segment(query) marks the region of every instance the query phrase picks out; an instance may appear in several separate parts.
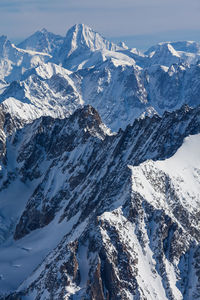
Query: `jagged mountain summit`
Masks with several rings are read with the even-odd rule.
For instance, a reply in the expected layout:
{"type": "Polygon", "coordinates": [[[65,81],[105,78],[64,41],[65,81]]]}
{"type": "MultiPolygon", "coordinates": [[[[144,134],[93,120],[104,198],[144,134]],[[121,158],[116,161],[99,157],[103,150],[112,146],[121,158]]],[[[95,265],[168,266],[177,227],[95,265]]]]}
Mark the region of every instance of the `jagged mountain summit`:
{"type": "Polygon", "coordinates": [[[199,277],[199,212],[198,208],[199,198],[200,170],[198,150],[200,141],[200,108],[192,109],[186,106],[176,112],[164,114],[162,118],[158,116],[137,120],[125,130],[113,135],[107,131],[98,114],[90,105],[78,110],[70,117],[62,120],[44,116],[12,134],[6,141],[6,157],[2,163],[0,199],[7,199],[1,203],[1,239],[0,256],[1,272],[0,291],[5,299],[70,299],[74,297],[80,299],[144,299],[198,299],[199,295],[198,285],[199,277]],[[20,196],[20,201],[16,202],[13,193],[20,196]]]}
{"type": "Polygon", "coordinates": [[[68,31],[63,45],[55,56],[52,60],[55,63],[61,65],[66,68],[72,71],[76,71],[84,69],[88,69],[100,66],[105,62],[109,60],[114,62],[121,65],[134,65],[135,63],[134,59],[124,54],[123,51],[126,47],[125,45],[119,46],[112,43],[107,40],[87,26],[81,24],[73,27],[68,31]]]}
{"type": "Polygon", "coordinates": [[[0,64],[1,68],[0,73],[0,78],[2,81],[5,80],[5,86],[7,84],[6,83],[10,83],[14,80],[20,80],[22,75],[28,70],[33,68],[42,63],[47,62],[49,58],[49,54],[39,53],[41,52],[31,51],[25,50],[18,48],[8,40],[6,36],[1,36],[0,39],[0,64]]]}
{"type": "Polygon", "coordinates": [[[199,62],[200,46],[197,42],[168,42],[159,44],[142,53],[136,49],[129,49],[123,42],[117,45],[109,41],[87,25],[79,24],[72,26],[64,37],[49,32],[45,29],[38,31],[16,46],[4,36],[0,37],[0,237],[0,300],[64,300],[68,299],[115,300],[181,300],[200,299],[199,277],[200,271],[199,253],[200,229],[199,225],[200,177],[199,147],[200,143],[200,66],[199,62]]]}
{"type": "Polygon", "coordinates": [[[170,66],[173,64],[177,64],[181,61],[181,57],[178,52],[174,49],[172,45],[165,43],[167,44],[162,44],[157,46],[155,51],[154,51],[150,53],[150,64],[156,65],[157,64],[159,65],[170,66]]]}
{"type": "Polygon", "coordinates": [[[154,58],[153,62],[158,64],[160,59],[162,63],[163,64],[169,66],[173,63],[177,63],[178,61],[185,62],[191,64],[191,63],[195,63],[199,60],[200,56],[200,43],[199,43],[192,41],[180,41],[176,42],[168,42],[160,43],[157,45],[149,48],[145,53],[147,55],[151,57],[154,56],[154,58]],[[167,56],[165,60],[162,61],[162,57],[164,58],[162,54],[162,50],[166,52],[167,56]]]}
{"type": "Polygon", "coordinates": [[[104,123],[114,131],[125,129],[128,124],[133,122],[135,118],[157,114],[162,115],[165,110],[172,111],[179,108],[185,103],[193,107],[199,104],[199,65],[198,61],[199,49],[198,43],[190,42],[163,43],[151,48],[144,55],[135,49],[129,49],[123,43],[116,45],[110,42],[86,25],[78,24],[69,29],[65,37],[55,35],[44,29],[35,33],[16,47],[4,37],[1,38],[2,49],[0,59],[2,65],[0,91],[0,100],[2,109],[17,119],[19,124],[30,122],[44,115],[62,118],[70,115],[79,107],[89,104],[98,110],[104,123]]]}
{"type": "Polygon", "coordinates": [[[40,52],[47,53],[51,55],[56,51],[56,49],[60,47],[64,40],[64,39],[62,36],[53,34],[54,33],[49,32],[44,28],[41,30],[36,32],[25,40],[17,45],[17,47],[22,49],[35,51],[40,52]]]}

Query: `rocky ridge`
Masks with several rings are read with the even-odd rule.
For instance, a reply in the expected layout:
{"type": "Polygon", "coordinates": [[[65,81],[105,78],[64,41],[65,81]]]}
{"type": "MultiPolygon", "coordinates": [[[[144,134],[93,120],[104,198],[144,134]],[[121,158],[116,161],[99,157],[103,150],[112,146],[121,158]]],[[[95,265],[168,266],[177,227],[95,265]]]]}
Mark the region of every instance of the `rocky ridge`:
{"type": "Polygon", "coordinates": [[[5,37],[1,37],[1,50],[0,58],[2,66],[0,97],[1,106],[5,113],[11,114],[13,118],[18,118],[19,122],[28,123],[44,115],[61,118],[71,114],[83,105],[92,105],[99,112],[104,123],[115,132],[121,128],[125,129],[127,125],[133,122],[135,118],[156,114],[162,115],[166,110],[171,111],[179,108],[184,104],[194,107],[199,104],[199,43],[191,42],[163,43],[151,48],[144,55],[135,49],[130,49],[122,43],[118,45],[113,44],[85,24],[77,24],[70,29],[64,38],[50,33],[45,29],[37,32],[16,47],[5,37]]]}
{"type": "Polygon", "coordinates": [[[200,164],[198,150],[200,146],[199,71],[199,44],[194,42],[166,42],[153,47],[143,54],[122,44],[116,46],[84,24],[72,26],[64,38],[53,34],[44,29],[37,32],[16,47],[4,36],[0,38],[0,63],[2,67],[0,77],[0,247],[0,299],[43,299],[125,299],[166,299],[200,299],[199,216],[200,164]]]}
{"type": "MultiPolygon", "coordinates": [[[[97,112],[90,106],[76,112],[69,119],[55,120],[49,117],[44,117],[16,132],[9,140],[18,151],[16,171],[24,183],[37,181],[37,185],[24,207],[14,230],[15,243],[26,244],[26,238],[51,226],[64,228],[61,240],[38,267],[18,288],[18,292],[7,297],[7,299],[30,297],[34,299],[70,299],[74,297],[88,299],[158,299],[184,299],[199,298],[198,285],[199,263],[198,259],[199,241],[198,209],[188,209],[189,202],[183,203],[186,194],[181,194],[181,179],[172,178],[151,160],[166,159],[174,155],[183,143],[185,137],[192,135],[197,139],[200,131],[200,108],[192,109],[184,105],[179,111],[164,114],[163,118],[156,116],[135,121],[133,125],[115,135],[108,135],[97,112]],[[153,193],[142,187],[147,180],[152,188],[153,193]],[[191,275],[194,283],[188,281],[191,275]]],[[[199,184],[199,168],[195,165],[195,180],[199,184]]],[[[192,197],[198,202],[198,193],[192,197]]],[[[28,253],[31,262],[31,248],[28,253]]],[[[189,193],[194,191],[187,189],[189,193]]]]}

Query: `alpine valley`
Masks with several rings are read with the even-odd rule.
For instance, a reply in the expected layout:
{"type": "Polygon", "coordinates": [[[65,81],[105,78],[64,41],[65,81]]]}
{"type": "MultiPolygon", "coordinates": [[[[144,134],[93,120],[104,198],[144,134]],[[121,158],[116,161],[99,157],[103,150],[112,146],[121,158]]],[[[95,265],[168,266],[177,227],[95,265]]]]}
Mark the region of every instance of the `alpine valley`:
{"type": "Polygon", "coordinates": [[[123,42],[117,45],[107,40],[86,25],[78,24],[69,29],[65,37],[53,34],[44,29],[35,33],[18,45],[14,45],[4,36],[0,37],[0,300],[187,300],[200,299],[200,43],[189,41],[159,43],[143,53],[136,49],[129,49],[123,42]]]}

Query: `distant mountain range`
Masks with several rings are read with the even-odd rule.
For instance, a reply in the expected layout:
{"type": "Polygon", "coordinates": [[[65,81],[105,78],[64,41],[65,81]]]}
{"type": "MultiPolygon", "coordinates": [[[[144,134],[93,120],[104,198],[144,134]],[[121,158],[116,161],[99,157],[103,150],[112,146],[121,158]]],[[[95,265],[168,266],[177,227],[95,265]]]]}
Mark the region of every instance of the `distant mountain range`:
{"type": "Polygon", "coordinates": [[[0,39],[0,299],[15,300],[60,300],[64,299],[119,300],[183,300],[200,299],[200,212],[199,208],[200,198],[200,43],[190,41],[161,43],[152,47],[144,53],[134,48],[130,49],[123,43],[114,44],[84,24],[73,25],[64,37],[48,32],[45,28],[37,32],[18,45],[14,45],[4,35],[0,39]]]}

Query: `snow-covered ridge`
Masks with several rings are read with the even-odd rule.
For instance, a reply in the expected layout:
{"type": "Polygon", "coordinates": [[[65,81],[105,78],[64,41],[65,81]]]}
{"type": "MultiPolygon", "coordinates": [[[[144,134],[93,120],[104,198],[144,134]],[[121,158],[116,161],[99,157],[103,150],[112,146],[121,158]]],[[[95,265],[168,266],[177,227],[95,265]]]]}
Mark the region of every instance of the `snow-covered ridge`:
{"type": "Polygon", "coordinates": [[[57,300],[75,296],[87,299],[87,295],[93,295],[96,300],[100,292],[105,299],[109,293],[120,299],[142,299],[148,295],[153,299],[182,299],[185,290],[190,298],[198,294],[196,289],[199,276],[198,254],[199,230],[198,220],[199,160],[198,152],[200,137],[200,108],[191,109],[186,106],[174,113],[165,113],[162,118],[157,116],[136,120],[132,126],[128,126],[125,131],[120,130],[116,135],[109,135],[102,129],[103,125],[98,114],[90,105],[77,111],[70,117],[62,120],[43,117],[15,132],[7,141],[7,165],[2,165],[3,185],[0,195],[8,198],[7,204],[0,202],[2,220],[1,237],[7,240],[0,247],[0,258],[2,277],[0,284],[1,293],[11,294],[13,298],[26,296],[30,298],[49,299],[50,295],[57,300]],[[23,196],[17,204],[12,196],[23,190],[23,196]],[[192,275],[193,280],[188,287],[186,282],[192,275]],[[188,252],[192,263],[187,265],[188,252]],[[55,283],[51,285],[52,275],[55,283]],[[109,285],[106,276],[110,276],[109,285]],[[101,287],[106,285],[106,291],[101,287]],[[176,167],[175,173],[172,166],[176,167]]]}
{"type": "Polygon", "coordinates": [[[176,192],[176,197],[180,199],[182,207],[193,213],[197,212],[199,206],[200,196],[200,159],[199,155],[200,139],[200,134],[186,137],[182,145],[172,157],[162,161],[147,161],[137,167],[132,167],[133,189],[141,194],[145,198],[150,199],[152,205],[160,208],[167,209],[170,214],[171,209],[170,205],[173,204],[173,199],[167,198],[165,191],[167,189],[167,185],[171,185],[176,192]]]}
{"type": "Polygon", "coordinates": [[[66,37],[66,41],[70,41],[71,45],[71,52],[68,54],[71,55],[73,51],[79,47],[81,44],[81,47],[86,47],[92,51],[103,49],[114,51],[126,48],[124,44],[121,44],[121,46],[118,46],[113,43],[110,42],[103,37],[98,33],[93,30],[88,26],[83,24],[76,24],[67,32],[66,37]]]}
{"type": "Polygon", "coordinates": [[[42,30],[36,32],[32,35],[23,41],[19,44],[16,46],[19,48],[31,51],[35,51],[44,53],[53,54],[61,45],[63,43],[64,37],[48,32],[46,29],[42,29],[42,30]]]}
{"type": "Polygon", "coordinates": [[[200,83],[199,45],[193,42],[161,43],[144,54],[123,44],[117,45],[110,42],[86,25],[79,24],[72,27],[64,37],[52,34],[45,29],[37,32],[16,47],[4,36],[0,38],[0,235],[0,298],[10,300],[22,299],[61,300],[67,299],[122,300],[166,299],[170,300],[199,299],[200,266],[199,261],[200,250],[199,241],[200,232],[199,217],[200,163],[199,159],[200,133],[200,83]]]}
{"type": "Polygon", "coordinates": [[[191,64],[191,63],[195,63],[199,60],[200,56],[200,43],[199,43],[192,41],[179,41],[175,42],[164,42],[149,48],[145,53],[145,54],[151,58],[154,56],[154,60],[151,60],[151,64],[154,63],[161,63],[165,65],[169,66],[173,63],[176,63],[177,61],[176,57],[179,58],[179,61],[191,64]],[[167,55],[168,56],[168,60],[164,60],[163,54],[167,55]]]}
{"type": "Polygon", "coordinates": [[[24,54],[26,53],[32,55],[40,55],[49,56],[51,58],[52,56],[51,55],[47,53],[39,52],[31,50],[23,49],[18,47],[13,44],[12,43],[12,47],[16,49],[18,51],[24,54]]]}
{"type": "Polygon", "coordinates": [[[186,103],[193,107],[200,103],[199,94],[200,90],[199,81],[199,64],[194,62],[198,61],[199,49],[198,43],[189,42],[163,43],[151,48],[144,55],[136,49],[129,49],[123,43],[116,45],[107,40],[88,26],[83,24],[76,24],[68,31],[65,37],[55,35],[44,29],[35,33],[16,47],[5,36],[1,36],[1,51],[0,60],[1,70],[0,75],[1,81],[0,98],[1,106],[8,112],[29,122],[43,115],[48,115],[61,118],[72,113],[83,104],[89,104],[93,106],[99,111],[104,123],[114,131],[125,127],[139,117],[157,114],[162,115],[165,110],[172,111],[179,108],[186,103]],[[26,118],[24,111],[29,111],[26,118]]]}

